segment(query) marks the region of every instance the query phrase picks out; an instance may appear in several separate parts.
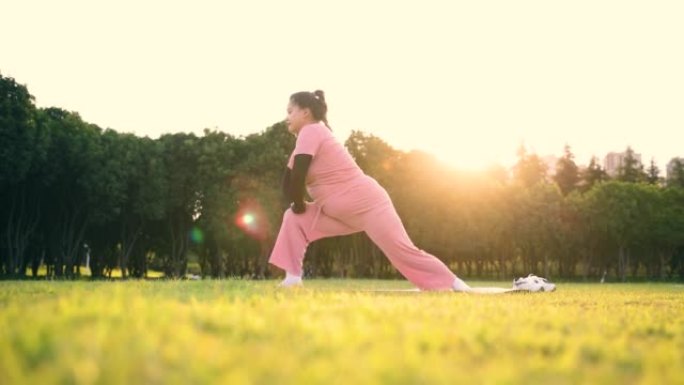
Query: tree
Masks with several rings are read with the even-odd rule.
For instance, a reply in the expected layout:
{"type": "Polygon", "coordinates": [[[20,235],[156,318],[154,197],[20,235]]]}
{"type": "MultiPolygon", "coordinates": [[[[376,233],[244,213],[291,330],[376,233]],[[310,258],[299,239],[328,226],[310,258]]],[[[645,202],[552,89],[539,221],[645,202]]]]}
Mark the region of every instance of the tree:
{"type": "Polygon", "coordinates": [[[659,184],[660,180],[661,179],[659,175],[660,171],[656,164],[654,159],[652,157],[648,171],[647,169],[646,181],[648,184],[655,185],[659,184]]]}
{"type": "Polygon", "coordinates": [[[684,279],[684,189],[680,188],[667,188],[662,190],[662,199],[659,206],[658,216],[655,228],[655,233],[658,240],[658,257],[656,263],[656,268],[653,275],[658,278],[663,278],[666,272],[666,268],[670,267],[668,276],[672,277],[678,274],[680,279],[684,279]]]}
{"type": "Polygon", "coordinates": [[[564,149],[564,156],[557,161],[556,168],[556,173],[553,178],[564,196],[576,189],[580,179],[578,167],[574,161],[574,155],[571,151],[570,146],[566,145],[564,149]]]}
{"type": "Polygon", "coordinates": [[[35,108],[33,104],[34,99],[25,86],[16,83],[15,79],[3,77],[0,73],[0,143],[3,143],[0,147],[0,192],[7,190],[10,185],[15,184],[24,179],[31,168],[32,160],[37,154],[34,150],[35,139],[38,134],[34,118],[35,108]]]}
{"type": "Polygon", "coordinates": [[[239,163],[236,167],[236,173],[231,186],[234,191],[234,211],[230,214],[234,220],[230,229],[234,238],[231,249],[233,257],[240,255],[244,272],[260,278],[270,276],[270,270],[267,261],[281,223],[285,207],[281,187],[281,183],[285,166],[294,147],[295,138],[288,132],[285,124],[281,122],[267,128],[264,132],[247,136],[239,148],[239,163]],[[243,220],[248,218],[248,224],[243,220]]]}
{"type": "Polygon", "coordinates": [[[622,282],[626,279],[632,251],[636,243],[641,241],[640,230],[645,222],[642,218],[645,216],[643,196],[640,189],[642,185],[628,182],[612,181],[598,185],[588,193],[588,203],[596,230],[606,241],[610,250],[617,255],[617,260],[611,259],[605,261],[606,267],[614,266],[618,277],[622,282]],[[613,260],[617,263],[612,265],[613,260]]]}
{"type": "MultiPolygon", "coordinates": [[[[92,278],[98,278],[102,276],[105,267],[111,268],[116,267],[105,262],[105,256],[109,257],[108,251],[114,250],[117,255],[128,245],[122,243],[117,230],[118,224],[117,220],[122,211],[122,207],[127,198],[127,186],[129,175],[135,168],[129,160],[132,156],[130,150],[123,145],[125,137],[136,139],[132,134],[119,134],[112,130],[107,130],[99,135],[92,160],[93,166],[90,172],[83,176],[89,192],[88,200],[92,202],[87,226],[84,237],[84,242],[89,246],[91,253],[90,265],[92,278]]],[[[122,269],[122,277],[127,277],[126,269],[122,269]]]]}
{"type": "Polygon", "coordinates": [[[515,243],[521,254],[525,271],[533,272],[541,270],[545,276],[549,276],[550,260],[558,253],[557,236],[559,229],[559,224],[562,195],[555,185],[539,183],[529,188],[519,188],[513,199],[516,203],[514,210],[515,220],[514,228],[515,243]]]}
{"type": "Polygon", "coordinates": [[[514,165],[513,170],[514,180],[521,184],[523,186],[528,188],[546,181],[547,172],[548,166],[535,154],[528,154],[526,150],[523,146],[520,146],[518,150],[518,162],[514,165]]]}
{"type": "Polygon", "coordinates": [[[162,162],[165,173],[164,183],[167,192],[159,198],[164,201],[164,215],[157,228],[162,230],[163,238],[162,249],[157,251],[162,255],[164,274],[169,277],[180,277],[185,275],[187,268],[187,261],[190,238],[194,218],[198,215],[200,202],[198,198],[197,187],[197,137],[193,134],[178,133],[162,135],[159,139],[162,149],[162,162]]]}
{"type": "Polygon", "coordinates": [[[109,203],[99,201],[98,188],[94,181],[98,166],[98,155],[101,150],[99,139],[102,130],[95,125],[84,122],[78,114],[55,108],[50,108],[39,111],[38,123],[45,126],[51,137],[46,168],[46,172],[52,179],[44,194],[44,237],[47,242],[46,258],[49,266],[49,273],[61,277],[65,275],[71,277],[80,273],[79,268],[84,249],[83,245],[84,235],[96,208],[109,203]]]}
{"type": "Polygon", "coordinates": [[[0,199],[3,203],[0,207],[0,275],[4,273],[11,276],[24,276],[28,260],[25,255],[37,228],[40,215],[39,201],[42,181],[40,176],[46,157],[47,135],[36,125],[33,99],[26,87],[16,83],[15,79],[3,77],[0,73],[0,144],[0,199]]]}
{"type": "MultiPolygon", "coordinates": [[[[138,254],[134,261],[133,276],[142,277],[146,274],[145,250],[136,249],[144,235],[143,230],[148,221],[160,220],[163,214],[163,209],[164,181],[161,167],[159,146],[149,138],[139,138],[131,134],[120,134],[112,130],[106,130],[101,136],[101,150],[97,167],[90,182],[94,192],[101,204],[94,208],[89,238],[97,238],[99,242],[89,242],[98,246],[94,249],[93,262],[101,262],[98,257],[104,257],[107,250],[115,250],[116,258],[115,266],[106,267],[120,267],[123,278],[129,275],[129,264],[136,250],[138,254]],[[93,232],[104,232],[109,234],[93,234],[93,232]]],[[[98,276],[102,272],[92,268],[93,276],[98,276]]],[[[97,268],[104,268],[105,264],[96,264],[97,268]]]]}
{"type": "Polygon", "coordinates": [[[600,167],[598,157],[592,156],[589,164],[587,168],[580,173],[581,174],[580,189],[584,192],[588,191],[592,189],[595,184],[608,180],[608,176],[605,170],[600,167]]]}
{"type": "MultiPolygon", "coordinates": [[[[640,219],[642,225],[639,234],[641,238],[640,242],[643,252],[642,262],[646,268],[647,276],[652,279],[663,279],[668,275],[668,268],[677,265],[677,249],[684,245],[684,190],[671,188],[662,189],[652,186],[645,190],[648,195],[644,197],[644,204],[648,206],[650,216],[642,215],[640,219]]],[[[672,276],[673,268],[669,272],[672,276]]]]}
{"type": "Polygon", "coordinates": [[[205,130],[204,135],[199,142],[198,168],[197,169],[199,198],[201,202],[199,216],[195,222],[195,237],[193,237],[193,246],[200,258],[201,273],[217,278],[225,276],[227,272],[224,258],[230,242],[230,231],[232,227],[231,214],[236,211],[236,192],[233,185],[242,153],[240,147],[242,142],[231,136],[221,132],[205,130]]]}
{"type": "Polygon", "coordinates": [[[671,167],[667,177],[667,183],[668,187],[684,188],[684,161],[680,158],[672,159],[670,163],[671,167]]]}
{"type": "Polygon", "coordinates": [[[644,181],[646,177],[643,166],[640,161],[636,158],[635,154],[631,147],[626,148],[625,155],[619,168],[618,169],[618,173],[616,179],[623,182],[636,183],[644,181]]]}
{"type": "Polygon", "coordinates": [[[360,131],[353,131],[345,142],[345,146],[355,161],[364,172],[378,180],[382,186],[394,186],[393,179],[397,176],[395,171],[397,168],[401,153],[393,148],[379,137],[366,134],[360,131]]]}

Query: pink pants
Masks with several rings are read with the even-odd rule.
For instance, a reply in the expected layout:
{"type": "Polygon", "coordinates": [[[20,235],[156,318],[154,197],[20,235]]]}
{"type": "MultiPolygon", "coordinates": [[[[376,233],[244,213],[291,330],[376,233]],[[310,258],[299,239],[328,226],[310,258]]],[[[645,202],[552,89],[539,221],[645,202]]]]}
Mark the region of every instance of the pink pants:
{"type": "Polygon", "coordinates": [[[362,177],[342,193],[335,194],[325,199],[324,203],[307,203],[306,211],[301,214],[294,214],[290,208],[285,212],[279,234],[269,260],[270,263],[292,274],[301,276],[304,256],[308,244],[321,238],[344,235],[365,231],[371,240],[379,247],[401,274],[421,290],[450,290],[456,277],[445,264],[435,257],[417,248],[410,239],[386,191],[371,177],[362,177]]]}

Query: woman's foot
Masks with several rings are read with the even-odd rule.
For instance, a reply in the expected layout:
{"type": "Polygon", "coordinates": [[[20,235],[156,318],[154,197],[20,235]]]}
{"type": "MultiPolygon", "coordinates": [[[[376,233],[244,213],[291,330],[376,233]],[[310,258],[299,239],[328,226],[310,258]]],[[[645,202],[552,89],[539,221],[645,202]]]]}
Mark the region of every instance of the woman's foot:
{"type": "Polygon", "coordinates": [[[452,289],[455,291],[460,292],[467,292],[471,291],[471,289],[464,281],[457,277],[456,277],[452,285],[452,289]]]}
{"type": "Polygon", "coordinates": [[[289,273],[287,273],[285,279],[277,286],[280,287],[291,287],[302,286],[303,284],[301,276],[294,275],[289,273]]]}

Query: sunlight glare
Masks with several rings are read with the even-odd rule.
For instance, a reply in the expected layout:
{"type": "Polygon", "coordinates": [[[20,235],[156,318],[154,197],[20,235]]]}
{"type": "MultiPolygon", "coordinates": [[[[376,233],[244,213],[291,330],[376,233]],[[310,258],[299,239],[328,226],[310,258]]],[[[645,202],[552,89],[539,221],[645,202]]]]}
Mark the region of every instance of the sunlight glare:
{"type": "Polygon", "coordinates": [[[255,219],[254,215],[250,213],[247,213],[243,215],[242,219],[243,223],[247,225],[252,225],[250,224],[254,223],[255,219]]]}

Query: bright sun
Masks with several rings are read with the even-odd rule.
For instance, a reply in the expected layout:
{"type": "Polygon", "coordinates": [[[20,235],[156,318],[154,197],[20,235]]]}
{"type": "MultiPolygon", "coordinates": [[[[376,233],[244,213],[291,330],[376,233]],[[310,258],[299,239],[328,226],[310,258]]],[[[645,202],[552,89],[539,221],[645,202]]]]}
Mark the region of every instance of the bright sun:
{"type": "Polygon", "coordinates": [[[513,164],[515,158],[514,153],[515,149],[513,145],[508,146],[498,145],[483,145],[481,141],[464,142],[466,140],[459,142],[455,141],[440,143],[435,143],[431,150],[427,151],[435,156],[440,160],[457,169],[465,171],[484,171],[496,165],[507,167],[513,164]]]}

